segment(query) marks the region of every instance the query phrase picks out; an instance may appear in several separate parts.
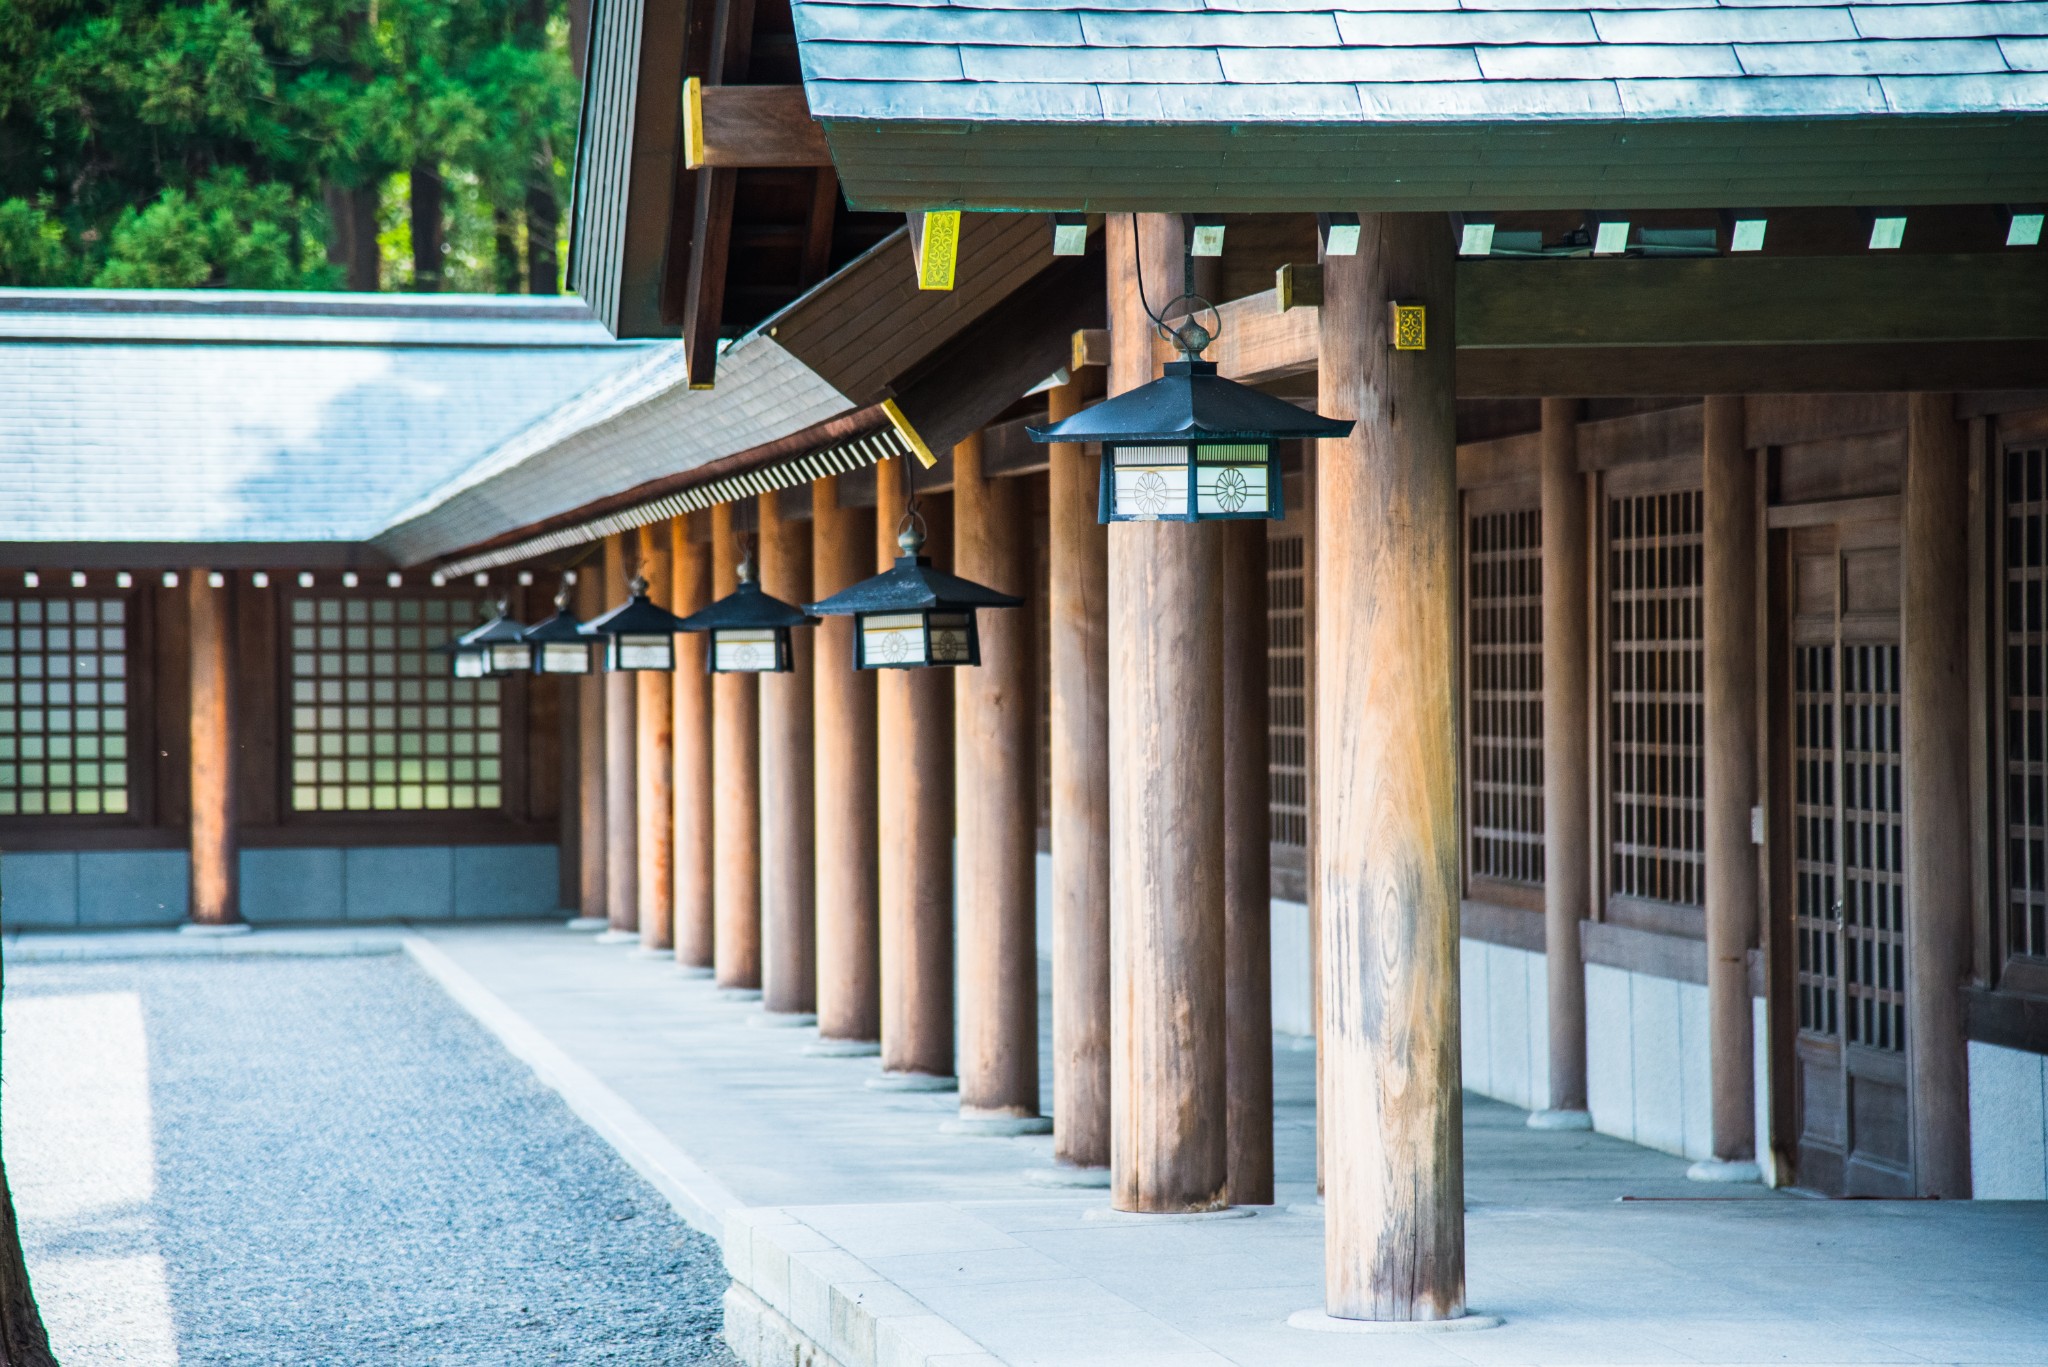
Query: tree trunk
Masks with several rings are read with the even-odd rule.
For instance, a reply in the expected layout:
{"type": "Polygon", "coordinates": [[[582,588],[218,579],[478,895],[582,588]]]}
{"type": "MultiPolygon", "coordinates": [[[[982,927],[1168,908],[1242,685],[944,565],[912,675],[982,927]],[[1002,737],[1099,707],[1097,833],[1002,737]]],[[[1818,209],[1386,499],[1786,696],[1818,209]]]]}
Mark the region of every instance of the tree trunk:
{"type": "Polygon", "coordinates": [[[57,1367],[34,1296],[20,1240],[18,1224],[4,1165],[0,1162],[0,1367],[57,1367]]]}
{"type": "Polygon", "coordinates": [[[436,166],[422,161],[411,168],[409,180],[410,215],[413,263],[413,291],[418,292],[439,292],[442,287],[445,240],[444,224],[445,184],[436,166]]]}
{"type": "Polygon", "coordinates": [[[495,291],[499,293],[523,293],[523,282],[521,256],[515,230],[515,221],[509,211],[499,207],[493,214],[494,264],[493,281],[495,291]]]}
{"type": "Polygon", "coordinates": [[[344,288],[350,291],[375,292],[380,284],[380,261],[377,240],[377,193],[375,185],[351,187],[330,183],[324,187],[323,195],[329,218],[327,257],[330,263],[344,268],[344,288]]]}
{"type": "Polygon", "coordinates": [[[560,292],[557,247],[559,213],[552,186],[552,153],[544,144],[535,174],[542,178],[529,186],[526,196],[527,238],[527,276],[528,292],[536,295],[552,295],[560,292]]]}

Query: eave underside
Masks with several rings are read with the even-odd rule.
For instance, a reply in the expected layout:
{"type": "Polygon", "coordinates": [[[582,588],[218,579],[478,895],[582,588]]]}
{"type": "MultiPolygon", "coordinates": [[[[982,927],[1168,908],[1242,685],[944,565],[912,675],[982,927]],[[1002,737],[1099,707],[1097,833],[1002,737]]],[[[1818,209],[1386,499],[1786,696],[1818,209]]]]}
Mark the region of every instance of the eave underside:
{"type": "Polygon", "coordinates": [[[1161,124],[827,121],[826,129],[850,204],[863,209],[912,211],[940,207],[992,210],[1288,212],[1713,208],[1980,203],[2038,199],[2048,185],[2048,115],[1970,117],[1448,124],[1161,124]]]}

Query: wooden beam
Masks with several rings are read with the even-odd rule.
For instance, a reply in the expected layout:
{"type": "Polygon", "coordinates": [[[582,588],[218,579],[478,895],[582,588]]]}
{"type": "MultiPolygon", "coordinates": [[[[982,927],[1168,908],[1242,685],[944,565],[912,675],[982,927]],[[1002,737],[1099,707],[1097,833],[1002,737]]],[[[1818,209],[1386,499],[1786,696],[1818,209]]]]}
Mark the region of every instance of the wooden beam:
{"type": "MultiPolygon", "coordinates": [[[[1050,801],[1052,884],[1054,1156],[1058,1163],[1106,1171],[1110,1156],[1111,1106],[1111,1043],[1109,778],[1106,528],[1097,520],[1100,454],[1079,443],[1049,444],[1049,497],[1050,801]]],[[[1082,408],[1081,386],[1072,381],[1050,390],[1048,419],[1062,421],[1082,408]]]]}
{"type": "MultiPolygon", "coordinates": [[[[853,668],[853,618],[837,616],[822,619],[814,648],[816,885],[818,982],[816,1004],[821,1045],[875,1052],[881,1029],[878,927],[876,673],[853,668]]],[[[842,590],[872,573],[875,511],[846,505],[839,497],[845,476],[812,484],[813,590],[822,597],[842,590]]]]}
{"type": "MultiPolygon", "coordinates": [[[[718,987],[739,993],[757,992],[761,986],[761,881],[759,735],[759,700],[757,675],[722,673],[713,676],[714,977],[718,987]]],[[[731,502],[711,508],[712,595],[715,600],[735,591],[740,551],[731,502]]]]}
{"type": "MultiPolygon", "coordinates": [[[[1221,523],[1120,523],[1108,527],[1112,980],[1112,1207],[1142,1212],[1199,1212],[1228,1205],[1224,957],[1221,523]]],[[[1110,317],[1115,346],[1110,392],[1127,392],[1157,376],[1152,325],[1141,304],[1135,266],[1142,252],[1149,297],[1171,297],[1181,289],[1184,244],[1178,216],[1112,216],[1107,225],[1110,317]]]]}
{"type": "Polygon", "coordinates": [[[705,85],[694,78],[685,84],[684,99],[686,167],[771,168],[829,167],[833,164],[822,126],[811,116],[802,85],[705,85]]]}
{"type": "Polygon", "coordinates": [[[1389,300],[1419,300],[1432,310],[1439,339],[1455,335],[1454,259],[1448,233],[1436,215],[1366,216],[1357,256],[1328,258],[1324,273],[1327,356],[1318,403],[1321,412],[1357,421],[1353,435],[1320,445],[1316,561],[1318,650],[1330,667],[1319,673],[1316,703],[1318,874],[1322,892],[1321,1114],[1327,1113],[1325,1300],[1332,1318],[1402,1321],[1455,1319],[1465,1312],[1458,982],[1459,857],[1455,710],[1458,516],[1452,348],[1394,352],[1386,329],[1389,300]]]}
{"type": "MultiPolygon", "coordinates": [[[[672,677],[674,854],[674,937],[678,965],[695,975],[707,975],[713,970],[715,937],[712,724],[712,677],[706,670],[707,639],[703,633],[683,633],[676,636],[676,669],[672,677]]],[[[666,524],[671,538],[673,613],[685,616],[711,602],[711,546],[690,537],[688,518],[678,517],[666,524]]]]}
{"type": "MultiPolygon", "coordinates": [[[[681,327],[688,381],[692,388],[711,388],[715,382],[716,348],[722,329],[738,171],[730,167],[708,166],[694,173],[694,200],[690,207],[690,234],[683,276],[681,327]]],[[[714,0],[701,85],[717,87],[743,82],[746,76],[753,42],[754,0],[714,0]]]]}
{"type": "Polygon", "coordinates": [[[1912,392],[1925,389],[2035,388],[2048,370],[2048,342],[1881,343],[1765,346],[1579,347],[1459,350],[1457,391],[1460,398],[1527,397],[1562,394],[1596,397],[1647,397],[1708,394],[1794,394],[1912,392]]]}
{"type": "MultiPolygon", "coordinates": [[[[674,948],[675,837],[674,814],[674,733],[673,676],[650,671],[630,675],[635,685],[636,779],[638,928],[643,950],[670,951],[674,948]]],[[[642,526],[637,532],[637,570],[647,581],[650,599],[666,607],[672,603],[670,530],[666,521],[642,526]]]]}
{"type": "MultiPolygon", "coordinates": [[[[763,907],[763,1007],[771,1012],[809,1018],[816,1007],[815,859],[816,845],[814,818],[812,632],[792,631],[793,668],[786,673],[760,675],[763,907]]],[[[788,603],[813,602],[810,527],[782,515],[777,493],[759,497],[760,581],[763,591],[788,603]]]]}
{"type": "Polygon", "coordinates": [[[243,923],[239,897],[237,822],[234,775],[235,736],[233,592],[225,582],[214,586],[208,569],[191,569],[186,590],[190,639],[190,898],[188,914],[194,925],[227,927],[243,923]]]}
{"type": "Polygon", "coordinates": [[[1236,1205],[1271,1205],[1274,1198],[1273,1047],[1271,948],[1272,899],[1268,753],[1268,522],[1248,520],[1222,523],[1222,691],[1223,741],[1225,1004],[1229,1203],[1236,1205]]]}
{"type": "MultiPolygon", "coordinates": [[[[606,805],[610,850],[607,862],[607,934],[620,938],[636,937],[638,928],[637,697],[636,676],[630,672],[604,674],[606,805]]],[[[625,600],[637,560],[637,542],[630,550],[626,541],[634,533],[620,533],[605,538],[603,557],[603,601],[607,609],[625,600]]]]}
{"type": "MultiPolygon", "coordinates": [[[[957,844],[958,856],[959,1040],[960,1120],[972,1130],[1004,1134],[1050,1132],[1052,1123],[1040,1116],[1035,873],[1036,850],[1037,690],[1033,620],[1037,605],[979,612],[980,666],[954,669],[957,844]]],[[[989,478],[984,470],[978,432],[954,446],[955,574],[1031,600],[1031,524],[1028,487],[1020,481],[989,478]]]]}

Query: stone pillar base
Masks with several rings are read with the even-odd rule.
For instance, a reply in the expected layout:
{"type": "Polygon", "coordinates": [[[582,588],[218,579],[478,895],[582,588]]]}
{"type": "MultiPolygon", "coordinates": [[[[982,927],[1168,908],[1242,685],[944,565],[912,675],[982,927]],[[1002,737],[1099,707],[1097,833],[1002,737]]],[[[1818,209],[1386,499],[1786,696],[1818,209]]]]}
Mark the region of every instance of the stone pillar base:
{"type": "Polygon", "coordinates": [[[1687,1169],[1687,1178],[1693,1181],[1711,1183],[1760,1183],[1762,1179],[1761,1167],[1752,1160],[1726,1160],[1709,1158],[1695,1162],[1687,1169]]]}
{"type": "Polygon", "coordinates": [[[179,925],[180,934],[199,936],[228,936],[248,934],[252,932],[252,926],[246,922],[216,923],[188,922],[179,925]]]}
{"type": "Polygon", "coordinates": [[[1539,1130],[1562,1131],[1589,1131],[1593,1129],[1593,1123],[1589,1111],[1578,1109],[1544,1109],[1531,1112],[1527,1120],[1527,1128],[1539,1130]]]}
{"type": "Polygon", "coordinates": [[[879,1076],[867,1079],[865,1085],[871,1089],[881,1091],[920,1092],[957,1092],[958,1084],[956,1077],[909,1072],[886,1072],[879,1076]]]}

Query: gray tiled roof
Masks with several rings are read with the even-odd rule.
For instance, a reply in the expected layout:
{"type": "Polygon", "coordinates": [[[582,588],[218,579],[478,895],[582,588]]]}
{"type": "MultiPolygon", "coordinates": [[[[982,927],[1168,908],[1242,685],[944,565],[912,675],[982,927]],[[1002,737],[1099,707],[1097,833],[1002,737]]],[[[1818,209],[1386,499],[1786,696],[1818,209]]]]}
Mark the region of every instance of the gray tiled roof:
{"type": "Polygon", "coordinates": [[[616,343],[578,301],[464,297],[321,296],[249,293],[169,294],[0,290],[0,542],[368,541],[426,493],[481,459],[499,443],[651,349],[646,344],[616,343]]]}
{"type": "Polygon", "coordinates": [[[2048,112],[2048,4],[2040,0],[1948,0],[1942,3],[1803,3],[1793,0],[967,0],[795,0],[796,25],[811,109],[822,120],[867,123],[905,121],[1192,123],[1397,121],[1422,122],[1741,118],[2048,112]]]}

